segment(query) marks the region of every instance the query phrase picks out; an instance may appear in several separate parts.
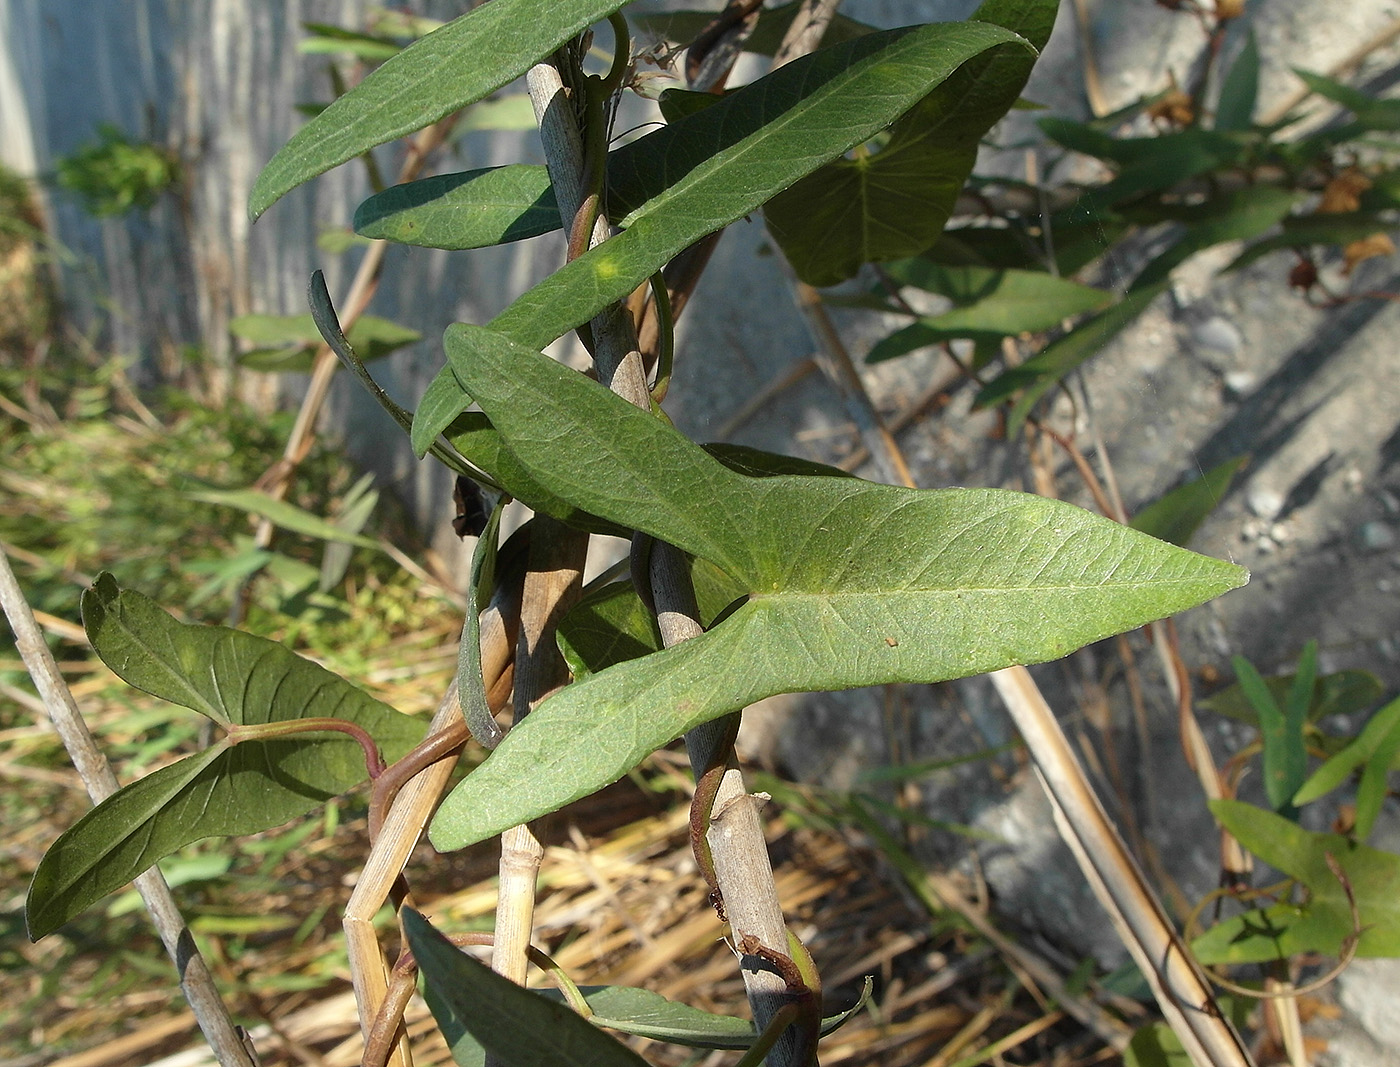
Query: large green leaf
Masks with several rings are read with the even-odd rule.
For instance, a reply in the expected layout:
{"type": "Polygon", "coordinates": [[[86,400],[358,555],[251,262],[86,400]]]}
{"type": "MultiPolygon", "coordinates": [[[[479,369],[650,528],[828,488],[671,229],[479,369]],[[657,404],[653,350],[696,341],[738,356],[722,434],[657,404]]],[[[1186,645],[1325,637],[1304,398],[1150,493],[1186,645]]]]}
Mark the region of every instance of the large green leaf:
{"type": "MultiPolygon", "coordinates": [[[[960,68],[892,127],[887,143],[877,151],[858,150],[852,158],[838,158],[773,198],[763,209],[769,230],[801,279],[815,286],[833,285],[853,276],[863,264],[914,254],[930,246],[941,232],[974,165],[981,140],[1017,101],[1038,54],[1009,45],[988,50],[960,68]]],[[[971,18],[1013,30],[1039,50],[1051,36],[1058,0],[986,0],[971,18]]]]}
{"type": "Polygon", "coordinates": [[[259,176],[250,195],[250,215],[255,219],[280,197],[302,183],[381,144],[423,128],[484,97],[524,73],[533,64],[587,27],[621,7],[621,0],[491,0],[424,37],[390,59],[310,121],[275,155],[259,176]]]}
{"type": "MultiPolygon", "coordinates": [[[[31,937],[44,936],[180,847],[205,837],[247,834],[269,829],[304,813],[367,779],[365,756],[359,745],[341,733],[320,732],[272,740],[220,741],[205,751],[157,771],[115,793],[60,836],[41,861],[29,891],[25,916],[31,937]]],[[[387,761],[396,759],[423,738],[424,724],[395,711],[328,671],[271,641],[225,628],[181,624],[141,594],[119,590],[109,574],[83,595],[83,617],[88,636],[100,658],[125,681],[158,697],[192,709],[227,728],[325,716],[355,723],[371,734],[387,761]]]]}
{"type": "Polygon", "coordinates": [[[647,1067],[644,1060],[565,1005],[521,987],[457,949],[411,907],[402,911],[405,934],[424,981],[428,1002],[449,1044],[466,1031],[497,1060],[508,1067],[647,1067]]]}
{"type": "MultiPolygon", "coordinates": [[[[883,129],[969,59],[994,46],[1019,41],[1010,31],[983,23],[933,24],[874,33],[800,58],[717,102],[614,152],[608,161],[609,209],[622,213],[624,231],[568,264],[518,298],[490,323],[494,329],[529,348],[539,349],[628,294],[685,247],[755,210],[779,191],[883,129]]],[[[469,402],[453,384],[450,370],[443,368],[415,415],[411,444],[419,455],[469,402]]]]}
{"type": "Polygon", "coordinates": [[[1209,804],[1220,823],[1252,854],[1308,887],[1308,902],[1301,904],[1282,904],[1223,922],[1192,942],[1197,956],[1206,964],[1257,962],[1316,952],[1337,956],[1345,939],[1353,933],[1353,920],[1345,889],[1326,862],[1329,855],[1339,864],[1354,895],[1362,928],[1356,954],[1365,957],[1400,956],[1400,897],[1395,890],[1400,881],[1400,856],[1361,845],[1341,835],[1313,833],[1276,814],[1239,801],[1217,800],[1209,804]]]}
{"type": "Polygon", "coordinates": [[[548,172],[543,165],[514,164],[507,166],[440,175],[391,187],[361,203],[354,215],[353,228],[363,236],[415,246],[454,250],[472,249],[525,239],[560,228],[560,216],[548,172]]]}
{"type": "Polygon", "coordinates": [[[748,478],[729,470],[669,426],[560,364],[481,327],[456,325],[445,335],[450,364],[521,463],[549,490],[591,513],[624,522],[717,565],[749,592],[749,600],[709,633],[660,653],[611,667],[550,697],[444,802],[431,832],[438,847],[456,848],[557,808],[619,777],[655,748],[703,722],[779,692],[839,689],[892,682],[929,682],[1062,656],[1079,646],[1186,608],[1243,583],[1243,569],[1181,550],[1057,501],[996,490],[919,491],[843,478],[787,476],[748,478]]]}

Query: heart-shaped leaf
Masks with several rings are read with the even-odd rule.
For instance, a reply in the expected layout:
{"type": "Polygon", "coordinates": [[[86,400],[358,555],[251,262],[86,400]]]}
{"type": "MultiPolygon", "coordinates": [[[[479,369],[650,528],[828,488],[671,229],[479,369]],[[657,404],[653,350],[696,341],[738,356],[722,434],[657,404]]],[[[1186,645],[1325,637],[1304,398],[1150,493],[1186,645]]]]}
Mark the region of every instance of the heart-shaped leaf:
{"type": "Polygon", "coordinates": [[[750,599],[711,632],[669,650],[609,668],[550,697],[445,801],[431,830],[436,845],[454,849],[555,809],[619,777],[655,748],[694,726],[775,693],[945,679],[1059,657],[1081,645],[1191,606],[1244,582],[1243,569],[1178,549],[1060,502],[997,490],[916,491],[853,479],[791,476],[748,478],[729,470],[670,427],[573,371],[486,328],[456,325],[447,330],[446,347],[453,370],[491,419],[511,451],[545,488],[591,513],[626,523],[717,565],[748,592],[750,599]]]}
{"type": "MultiPolygon", "coordinates": [[[[529,348],[540,349],[626,295],[688,245],[750,213],[797,180],[879,132],[971,58],[999,45],[1013,44],[1030,53],[1031,46],[1006,29],[982,23],[948,23],[878,32],[802,57],[687,117],[617,150],[608,161],[609,210],[623,213],[623,232],[576,259],[522,295],[491,322],[494,329],[529,348]]],[[[451,374],[444,369],[430,386],[432,405],[422,404],[415,416],[412,443],[419,456],[468,403],[461,394],[451,403],[451,374]]]]}
{"type": "Polygon", "coordinates": [[[290,189],[385,142],[421,129],[482,98],[526,72],[530,65],[622,5],[618,0],[492,0],[421,38],[369,74],[362,82],[313,118],[277,153],[260,174],[250,196],[249,212],[254,220],[290,189]]]}
{"type": "MultiPolygon", "coordinates": [[[[232,742],[226,737],[209,749],[157,771],[115,793],[60,836],[41,861],[29,891],[25,917],[32,938],[48,934],[167,855],[200,838],[261,832],[305,813],[367,779],[365,753],[342,733],[318,732],[292,738],[232,742]]],[[[334,674],[271,641],[229,629],[180,623],[139,593],[119,590],[110,575],[103,575],[83,597],[83,619],[92,646],[106,665],[131,685],[205,715],[226,728],[313,718],[333,718],[356,724],[372,736],[386,760],[396,759],[422,739],[425,726],[369,696],[334,674]]]]}
{"type": "MultiPolygon", "coordinates": [[[[892,127],[887,143],[874,152],[859,148],[853,158],[838,158],[772,199],[764,208],[768,228],[800,278],[814,286],[834,285],[852,276],[863,264],[914,254],[930,247],[942,230],[973,167],[982,138],[1017,100],[1038,54],[1009,45],[988,50],[960,68],[892,127]]],[[[1058,8],[1058,0],[986,0],[971,18],[1013,30],[1039,50],[1049,38],[1058,8]]]]}

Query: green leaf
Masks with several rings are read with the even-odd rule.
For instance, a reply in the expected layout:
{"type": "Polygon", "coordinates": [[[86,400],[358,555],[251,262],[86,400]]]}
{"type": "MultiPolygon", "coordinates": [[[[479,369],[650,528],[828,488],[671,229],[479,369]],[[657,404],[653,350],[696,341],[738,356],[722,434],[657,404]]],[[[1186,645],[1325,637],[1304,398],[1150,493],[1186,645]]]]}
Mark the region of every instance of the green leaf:
{"type": "MultiPolygon", "coordinates": [[[[362,476],[345,495],[338,513],[330,523],[337,529],[351,535],[358,535],[368,522],[379,500],[379,492],[373,488],[374,474],[370,472],[362,476]]],[[[326,594],[343,579],[352,559],[354,546],[343,541],[332,541],[327,544],[323,553],[318,591],[326,594]]]]}
{"type": "MultiPolygon", "coordinates": [[[[625,231],[579,257],[522,295],[490,323],[494,329],[529,348],[540,349],[629,293],[684,248],[760,207],[766,200],[816,168],[876,134],[968,60],[991,47],[1020,39],[1005,29],[980,23],[940,24],[879,32],[803,57],[725,97],[717,103],[619,149],[608,159],[609,209],[622,212],[625,231]]],[[[420,453],[469,403],[445,368],[434,380],[414,419],[413,447],[420,453]]]]}
{"type": "MultiPolygon", "coordinates": [[[[558,632],[559,646],[576,680],[598,672],[612,665],[659,651],[663,646],[654,614],[647,608],[630,583],[614,583],[588,593],[561,621],[558,632]]],[[[727,609],[747,595],[744,587],[704,560],[691,560],[691,575],[702,625],[709,627],[727,609]]]]}
{"type": "Polygon", "coordinates": [[[1176,242],[1147,265],[1133,282],[1129,292],[1145,289],[1167,279],[1171,271],[1198,252],[1215,245],[1229,241],[1252,239],[1282,221],[1299,201],[1303,194],[1289,190],[1266,186],[1241,189],[1217,202],[1208,204],[1176,242]]]}
{"type": "MultiPolygon", "coordinates": [[[[455,450],[476,467],[487,472],[512,496],[536,511],[542,512],[577,529],[626,538],[630,536],[630,529],[591,515],[573,506],[540,484],[503,445],[499,434],[485,415],[479,412],[463,412],[445,429],[444,435],[455,450]]],[[[462,395],[454,380],[453,384],[458,398],[462,395]]],[[[453,402],[460,406],[460,399],[453,402]]]]}
{"type": "Polygon", "coordinates": [[[1246,454],[1224,461],[1203,474],[1171,491],[1138,512],[1129,523],[1133,528],[1165,541],[1184,547],[1204,520],[1223,498],[1236,474],[1251,458],[1246,454]]]}
{"type": "Polygon", "coordinates": [[[997,490],[917,491],[845,478],[789,476],[750,479],[729,470],[670,427],[575,372],[484,328],[455,324],[444,338],[451,366],[496,426],[511,451],[544,487],[592,514],[626,523],[717,565],[749,592],[749,599],[711,632],[660,653],[611,667],[550,697],[445,801],[431,830],[439,848],[456,848],[555,809],[619,777],[655,748],[704,722],[776,693],[838,689],[900,681],[929,682],[1058,657],[1082,645],[1198,603],[1244,582],[1242,569],[1175,548],[1060,502],[997,490]]]}
{"type": "MultiPolygon", "coordinates": [[[[1294,804],[1308,804],[1329,793],[1349,779],[1356,769],[1376,767],[1382,787],[1397,755],[1392,746],[1400,744],[1400,700],[1393,700],[1373,715],[1352,742],[1317,769],[1294,797],[1294,804]]],[[[1369,825],[1364,833],[1358,824],[1358,835],[1362,840],[1369,836],[1369,825]]]]}
{"type": "Polygon", "coordinates": [[[1159,1022],[1146,1025],[1137,1030],[1123,1056],[1123,1067],[1193,1067],[1193,1060],[1180,1043],[1179,1039],[1168,1024],[1159,1022]]]}
{"type": "MultiPolygon", "coordinates": [[[[1384,689],[1378,678],[1366,671],[1350,670],[1323,676],[1318,680],[1314,703],[1309,713],[1309,721],[1316,722],[1332,715],[1354,714],[1371,706],[1383,695],[1384,689]]],[[[1201,708],[1254,726],[1258,726],[1258,717],[1239,685],[1235,684],[1200,701],[1201,708]]],[[[1266,684],[1276,701],[1284,700],[1295,679],[1294,673],[1267,678],[1266,684]]]]}
{"type": "Polygon", "coordinates": [[[471,249],[511,242],[548,233],[560,227],[560,217],[547,170],[543,165],[514,165],[441,175],[391,187],[367,199],[356,210],[353,224],[357,234],[414,246],[456,250],[471,249]]]}
{"type": "Polygon", "coordinates": [[[1216,109],[1214,128],[1218,131],[1246,131],[1253,125],[1253,116],[1257,100],[1260,65],[1260,54],[1252,25],[1248,30],[1244,44],[1231,66],[1223,82],[1216,109]]]}
{"type": "Polygon", "coordinates": [[[1044,237],[1030,234],[1022,227],[963,226],[955,230],[945,230],[937,243],[920,258],[950,266],[979,266],[1006,269],[1025,269],[1046,270],[1053,259],[1059,276],[1069,277],[1100,256],[1127,228],[1127,222],[1119,216],[1102,212],[1092,216],[1070,210],[1051,215],[1048,228],[1053,239],[1048,245],[1044,237]]]}
{"type": "Polygon", "coordinates": [[[380,544],[375,540],[349,531],[338,525],[285,501],[276,499],[256,489],[237,490],[203,490],[186,493],[191,498],[213,504],[235,508],[266,519],[284,529],[306,536],[335,543],[343,543],[377,550],[380,544]]]}
{"type": "Polygon", "coordinates": [[[1373,98],[1334,79],[1299,68],[1293,68],[1294,72],[1312,92],[1336,103],[1354,112],[1362,112],[1375,103],[1373,98]]]}
{"type": "MultiPolygon", "coordinates": [[[[715,11],[667,11],[629,14],[629,20],[644,34],[679,43],[689,43],[716,18],[715,11]]],[[[753,34],[744,42],[744,51],[770,56],[774,55],[800,7],[803,0],[791,0],[783,4],[762,10],[753,34]]],[[[872,27],[838,13],[830,21],[820,43],[821,47],[831,46],[873,32],[872,27]]]]}
{"type": "Polygon", "coordinates": [[[1127,139],[1116,138],[1094,126],[1057,116],[1040,119],[1037,124],[1041,130],[1049,139],[1070,151],[1115,163],[1122,163],[1127,139]]]}
{"type": "MultiPolygon", "coordinates": [[[[582,986],[579,990],[593,1014],[584,1017],[569,1009],[558,989],[501,991],[504,1000],[523,1014],[516,1016],[546,1025],[546,1017],[538,1005],[524,1001],[525,996],[573,1016],[564,1029],[565,1038],[576,1040],[580,1049],[610,1039],[598,1031],[585,1042],[572,1019],[592,1028],[604,1028],[693,1048],[743,1051],[753,1045],[757,1035],[751,1021],[695,1009],[643,988],[619,986],[582,986]]],[[[481,1067],[487,1052],[468,1025],[468,1020],[482,1013],[482,1004],[468,995],[503,979],[483,976],[484,967],[448,943],[415,910],[405,909],[405,928],[425,978],[425,996],[459,1067],[481,1067]],[[427,966],[418,946],[430,945],[427,966]]],[[[871,994],[872,980],[866,977],[861,996],[851,1008],[822,1020],[819,1032],[824,1035],[834,1032],[864,1006],[871,994]]],[[[561,1016],[553,1012],[547,1016],[550,1025],[561,1016]]],[[[479,1020],[478,1030],[490,1025],[492,1020],[479,1020]]],[[[488,990],[487,1004],[493,1004],[494,990],[488,990]]],[[[540,1063],[552,1061],[525,1059],[519,1062],[540,1063]]]]}
{"type": "Polygon", "coordinates": [[[457,949],[412,908],[402,909],[404,930],[426,987],[429,1004],[450,1045],[466,1029],[492,1057],[508,1067],[647,1067],[644,1060],[563,1004],[526,989],[491,971],[488,967],[457,949]]]}
{"type": "Polygon", "coordinates": [[[1131,293],[1117,303],[1077,326],[1021,366],[1007,370],[982,389],[974,401],[974,407],[983,407],[1000,402],[1019,390],[1021,394],[1008,416],[1008,427],[1018,427],[1038,401],[1065,376],[1098,353],[1102,348],[1141,314],[1167,286],[1164,280],[1149,288],[1131,293]]]}
{"type": "Polygon", "coordinates": [[[922,348],[954,340],[971,340],[980,346],[997,346],[1005,335],[994,333],[981,333],[957,329],[947,330],[932,327],[924,320],[920,320],[898,330],[877,342],[866,355],[865,361],[870,364],[891,360],[922,348]]]}
{"type": "Polygon", "coordinates": [[[934,330],[957,332],[958,336],[996,335],[1007,336],[1039,332],[1059,326],[1065,320],[1086,312],[1101,310],[1115,299],[1111,292],[1075,283],[1041,271],[996,270],[979,267],[950,267],[925,262],[919,271],[907,270],[896,279],[951,298],[958,307],[942,314],[920,319],[920,323],[934,330]]]}
{"type": "Polygon", "coordinates": [[[984,343],[995,343],[1003,337],[1050,329],[1079,314],[1100,309],[1114,300],[1112,293],[1058,278],[1044,271],[997,269],[974,265],[951,266],[932,257],[937,249],[931,255],[889,264],[886,269],[895,282],[945,296],[958,307],[937,316],[921,318],[878,342],[865,359],[871,363],[885,361],[919,348],[949,340],[965,338],[984,343]]]}
{"type": "Polygon", "coordinates": [[[254,220],[288,191],[324,172],[389,141],[424,128],[447,115],[485,97],[527,71],[532,64],[620,6],[619,0],[492,0],[418,40],[368,75],[362,82],[309,121],[271,160],[255,182],[248,209],[254,220]]]}
{"type": "Polygon", "coordinates": [[[492,714],[488,698],[481,657],[479,614],[488,606],[495,584],[501,518],[508,501],[503,497],[493,506],[484,528],[478,536],[471,560],[467,587],[468,599],[465,623],[459,647],[457,675],[459,707],[473,738],[488,748],[496,747],[501,731],[492,714]]]}
{"type": "Polygon", "coordinates": [[[1309,832],[1283,817],[1239,801],[1216,800],[1209,803],[1218,820],[1251,853],[1309,888],[1307,904],[1285,904],[1250,913],[1213,928],[1192,944],[1198,956],[1206,964],[1265,961],[1314,951],[1336,956],[1353,930],[1351,913],[1344,888],[1327,865],[1328,854],[1340,865],[1354,893],[1363,929],[1356,950],[1360,957],[1400,956],[1400,897],[1394,890],[1400,882],[1400,856],[1364,846],[1340,835],[1309,832]]]}
{"type": "Polygon", "coordinates": [[[1060,119],[1043,119],[1039,124],[1044,133],[1067,147],[1074,143],[1093,147],[1092,153],[1111,161],[1121,168],[1113,180],[1085,195],[1076,207],[1077,212],[1090,215],[1104,211],[1105,207],[1132,201],[1147,193],[1162,192],[1199,175],[1237,163],[1246,150],[1245,141],[1231,134],[1197,128],[1151,137],[1117,139],[1060,119]]]}
{"type": "MultiPolygon", "coordinates": [[[[315,353],[323,341],[311,314],[273,315],[252,314],[237,317],[229,323],[229,330],[233,335],[260,347],[238,357],[240,364],[255,370],[305,373],[311,369],[315,353]]],[[[370,361],[387,355],[399,348],[422,340],[419,332],[379,317],[366,315],[359,318],[351,328],[348,339],[363,360],[370,361]]]]}
{"type": "Polygon", "coordinates": [[[400,42],[384,37],[356,32],[342,27],[320,23],[308,22],[302,24],[310,35],[298,42],[298,52],[308,55],[327,54],[349,54],[368,62],[382,62],[402,51],[403,46],[400,42]]]}
{"type": "Polygon", "coordinates": [[[1278,250],[1319,245],[1328,246],[1341,246],[1356,240],[1361,240],[1377,232],[1392,231],[1397,227],[1392,219],[1372,212],[1315,214],[1291,217],[1284,220],[1282,233],[1254,243],[1223,269],[1222,273],[1233,272],[1251,264],[1265,255],[1278,250]]]}
{"type": "MultiPolygon", "coordinates": [[[[60,836],[42,859],[29,891],[25,918],[32,938],[45,936],[164,857],[204,837],[256,833],[287,822],[366,780],[365,755],[356,742],[339,733],[318,732],[292,738],[232,742],[226,737],[208,749],[155,772],[113,794],[60,836]]],[[[139,593],[119,590],[110,575],[102,575],[82,599],[84,624],[95,652],[116,674],[135,687],[204,715],[227,728],[326,716],[356,723],[372,734],[386,760],[395,760],[423,738],[424,724],[395,711],[330,672],[271,641],[224,628],[181,624],[139,593]]]]}
{"type": "Polygon", "coordinates": [[[1302,784],[1306,773],[1306,752],[1303,728],[1305,723],[1306,703],[1295,716],[1293,694],[1297,689],[1297,683],[1306,682],[1310,696],[1313,679],[1311,670],[1305,675],[1301,670],[1289,697],[1287,714],[1281,709],[1256,669],[1244,657],[1234,656],[1232,662],[1241,688],[1257,714],[1263,747],[1264,782],[1266,794],[1272,809],[1291,817],[1297,813],[1289,803],[1302,784]]]}
{"type": "MultiPolygon", "coordinates": [[[[1039,53],[1009,45],[989,50],[970,61],[930,93],[891,128],[888,142],[878,150],[858,149],[852,158],[837,159],[773,198],[763,209],[769,230],[800,278],[814,286],[834,285],[854,275],[863,264],[914,254],[928,247],[940,234],[974,165],[981,140],[1016,102],[1039,53]]],[[[1058,7],[1056,0],[986,0],[971,18],[1013,30],[1039,50],[1048,41],[1058,7]]]]}
{"type": "Polygon", "coordinates": [[[1008,30],[974,22],[920,26],[874,33],[803,57],[725,97],[717,103],[617,150],[608,161],[609,205],[626,231],[580,258],[526,294],[494,321],[492,326],[524,344],[540,348],[632,289],[687,245],[749,213],[823,163],[868,140],[973,57],[1007,42],[1030,48],[1008,30]]]}

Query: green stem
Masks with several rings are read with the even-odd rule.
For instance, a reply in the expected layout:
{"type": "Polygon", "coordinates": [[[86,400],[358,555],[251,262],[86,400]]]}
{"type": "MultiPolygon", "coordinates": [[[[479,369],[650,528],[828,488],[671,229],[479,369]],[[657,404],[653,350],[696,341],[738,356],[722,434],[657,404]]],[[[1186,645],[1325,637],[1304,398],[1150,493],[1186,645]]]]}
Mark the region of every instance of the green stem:
{"type": "Polygon", "coordinates": [[[608,19],[615,35],[614,53],[610,70],[601,82],[604,99],[610,97],[622,88],[630,60],[630,51],[631,39],[625,18],[619,10],[609,15],[608,19]]]}

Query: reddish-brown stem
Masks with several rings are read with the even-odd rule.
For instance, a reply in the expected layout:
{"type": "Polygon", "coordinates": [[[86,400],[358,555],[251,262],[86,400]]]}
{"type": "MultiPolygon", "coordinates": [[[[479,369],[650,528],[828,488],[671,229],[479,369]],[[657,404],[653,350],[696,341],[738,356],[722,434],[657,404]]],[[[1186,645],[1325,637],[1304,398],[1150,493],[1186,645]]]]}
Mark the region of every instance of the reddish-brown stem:
{"type": "Polygon", "coordinates": [[[385,769],[384,760],[374,739],[364,728],[355,723],[344,720],[323,717],[297,719],[250,725],[237,725],[228,727],[228,738],[234,744],[250,741],[264,741],[306,733],[331,731],[347,734],[359,743],[364,753],[368,776],[376,780],[385,769]]]}
{"type": "Polygon", "coordinates": [[[377,775],[372,789],[369,811],[369,832],[371,843],[375,841],[391,806],[398,793],[411,778],[440,760],[455,756],[472,736],[464,720],[458,718],[444,729],[428,737],[410,752],[377,775]]]}

